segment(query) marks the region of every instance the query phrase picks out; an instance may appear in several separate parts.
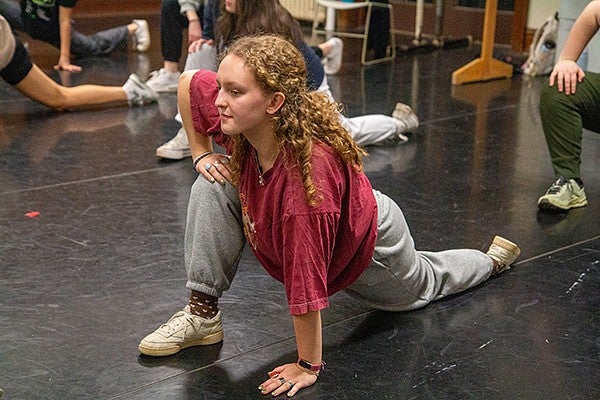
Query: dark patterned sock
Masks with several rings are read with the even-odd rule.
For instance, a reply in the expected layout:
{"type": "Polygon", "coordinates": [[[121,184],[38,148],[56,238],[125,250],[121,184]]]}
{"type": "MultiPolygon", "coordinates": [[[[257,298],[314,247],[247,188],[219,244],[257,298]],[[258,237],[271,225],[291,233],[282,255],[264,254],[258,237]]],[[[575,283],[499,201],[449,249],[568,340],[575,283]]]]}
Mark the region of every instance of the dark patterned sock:
{"type": "Polygon", "coordinates": [[[218,312],[218,298],[208,295],[204,293],[192,290],[189,301],[190,311],[193,314],[205,318],[213,318],[218,312]]]}

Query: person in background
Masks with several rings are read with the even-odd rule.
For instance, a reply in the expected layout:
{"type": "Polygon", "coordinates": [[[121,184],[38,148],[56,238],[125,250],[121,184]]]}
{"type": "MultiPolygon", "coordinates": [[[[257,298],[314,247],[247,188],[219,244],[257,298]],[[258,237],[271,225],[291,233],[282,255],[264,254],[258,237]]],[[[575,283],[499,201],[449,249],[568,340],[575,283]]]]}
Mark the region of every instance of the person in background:
{"type": "Polygon", "coordinates": [[[72,63],[72,57],[83,57],[108,55],[117,48],[126,47],[131,39],[137,51],[142,52],[147,51],[150,45],[150,35],[147,21],[140,19],[134,19],[130,24],[98,32],[92,35],[86,35],[73,28],[73,10],[77,0],[38,1],[34,0],[21,0],[19,4],[11,0],[0,0],[0,15],[4,16],[15,31],[26,33],[35,39],[49,43],[60,50],[59,59],[54,69],[75,72],[81,71],[81,67],[72,63]]]}
{"type": "MultiPolygon", "coordinates": [[[[191,44],[186,62],[185,70],[201,69],[216,70],[218,53],[226,49],[233,40],[242,36],[263,33],[278,33],[290,38],[298,47],[305,58],[308,68],[307,82],[310,89],[322,91],[332,97],[322,62],[314,51],[304,40],[303,33],[298,23],[289,12],[276,0],[228,0],[221,16],[218,0],[209,0],[204,14],[207,18],[204,22],[205,32],[202,39],[191,44]]],[[[396,143],[408,140],[405,134],[413,131],[419,126],[418,117],[408,105],[398,102],[392,115],[372,114],[349,118],[340,113],[340,118],[357,143],[362,146],[396,143]]],[[[157,148],[156,155],[161,158],[177,160],[189,157],[190,149],[185,130],[181,128],[174,138],[157,148]]],[[[336,56],[326,62],[325,66],[340,68],[337,64],[341,62],[342,47],[340,38],[333,38],[321,44],[322,50],[336,56]]]]}
{"type": "MultiPolygon", "coordinates": [[[[203,25],[203,12],[205,5],[203,0],[163,0],[161,6],[160,31],[161,29],[161,49],[163,57],[163,67],[156,71],[152,71],[150,79],[146,83],[150,87],[157,92],[176,92],[178,81],[180,75],[179,66],[179,61],[182,55],[183,43],[183,31],[187,28],[187,40],[189,44],[201,39],[206,40],[211,39],[204,34],[203,25]]],[[[210,1],[218,7],[218,1],[210,1]]]]}
{"type": "Polygon", "coordinates": [[[539,209],[567,210],[588,205],[580,170],[583,128],[600,133],[600,74],[585,71],[575,63],[600,26],[600,1],[596,0],[589,3],[574,23],[569,33],[563,49],[549,77],[549,85],[544,87],[541,94],[540,105],[541,120],[556,180],[542,197],[537,200],[539,209]]]}
{"type": "Polygon", "coordinates": [[[242,250],[246,242],[268,274],[283,284],[295,332],[297,357],[268,371],[266,380],[257,387],[262,394],[293,396],[300,390],[314,384],[324,366],[321,311],[329,306],[329,296],[343,290],[374,308],[391,311],[413,310],[452,294],[471,288],[508,269],[521,252],[517,245],[499,236],[494,238],[487,254],[477,250],[462,249],[437,252],[417,251],[401,210],[389,197],[373,189],[362,168],[362,157],[367,153],[355,143],[337,116],[338,106],[324,93],[308,90],[306,80],[307,72],[303,56],[294,44],[280,36],[245,36],[229,46],[216,74],[206,70],[185,72],[180,80],[178,99],[185,130],[189,132],[195,168],[199,175],[191,191],[185,242],[187,285],[191,292],[188,304],[152,333],[141,340],[139,350],[143,355],[162,356],[174,354],[186,347],[213,344],[223,340],[222,319],[218,301],[234,279],[242,250]],[[210,136],[231,154],[215,154],[210,136]]]}
{"type": "Polygon", "coordinates": [[[118,86],[83,85],[72,87],[66,87],[58,84],[44,73],[37,65],[33,64],[27,51],[18,37],[14,35],[8,22],[4,17],[0,15],[0,77],[28,97],[40,103],[59,111],[96,107],[120,106],[125,105],[133,106],[153,103],[157,101],[158,95],[143,83],[136,74],[132,74],[122,87],[118,86]]]}

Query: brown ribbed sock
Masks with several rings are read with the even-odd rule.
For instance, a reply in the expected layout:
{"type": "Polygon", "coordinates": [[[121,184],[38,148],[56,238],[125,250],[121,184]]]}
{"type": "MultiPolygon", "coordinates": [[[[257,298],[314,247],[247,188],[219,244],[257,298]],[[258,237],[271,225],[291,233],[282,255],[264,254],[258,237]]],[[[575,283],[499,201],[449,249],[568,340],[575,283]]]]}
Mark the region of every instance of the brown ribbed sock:
{"type": "Polygon", "coordinates": [[[192,290],[190,295],[189,304],[191,313],[198,316],[209,319],[214,317],[218,312],[218,298],[208,295],[204,293],[192,290]]]}

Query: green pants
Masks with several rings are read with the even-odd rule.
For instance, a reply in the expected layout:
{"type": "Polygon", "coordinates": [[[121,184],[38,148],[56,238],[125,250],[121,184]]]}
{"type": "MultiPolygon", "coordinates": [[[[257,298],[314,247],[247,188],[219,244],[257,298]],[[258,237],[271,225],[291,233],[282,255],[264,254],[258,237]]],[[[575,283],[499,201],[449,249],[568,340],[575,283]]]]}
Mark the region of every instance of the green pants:
{"type": "Polygon", "coordinates": [[[555,175],[568,179],[581,178],[580,173],[582,134],[583,128],[600,133],[600,74],[587,71],[584,80],[577,85],[575,94],[568,95],[558,92],[556,83],[551,87],[546,83],[543,89],[540,100],[540,112],[542,124],[555,175]]]}

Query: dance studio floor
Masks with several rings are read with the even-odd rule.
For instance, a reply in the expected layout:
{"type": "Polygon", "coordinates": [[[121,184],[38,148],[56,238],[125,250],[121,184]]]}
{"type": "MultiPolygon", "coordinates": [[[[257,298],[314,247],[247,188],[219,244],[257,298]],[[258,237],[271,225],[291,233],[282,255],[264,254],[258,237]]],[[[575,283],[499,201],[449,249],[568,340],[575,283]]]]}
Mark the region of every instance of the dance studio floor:
{"type": "MultiPolygon", "coordinates": [[[[335,97],[346,105],[346,114],[391,113],[398,100],[414,107],[422,123],[406,144],[372,148],[365,167],[374,187],[391,196],[402,207],[419,250],[470,247],[485,250],[496,233],[519,243],[523,254],[512,270],[471,290],[408,313],[377,312],[341,293],[331,297],[331,307],[324,311],[324,359],[328,365],[316,384],[295,396],[299,399],[373,400],[388,399],[599,399],[600,391],[600,135],[584,133],[582,168],[589,206],[564,213],[539,213],[535,201],[554,181],[537,108],[542,79],[515,78],[451,87],[451,73],[477,56],[478,47],[399,55],[394,62],[363,68],[358,60],[358,42],[348,39],[342,71],[329,79],[335,97]]],[[[175,94],[163,94],[156,106],[59,113],[32,102],[4,83],[0,83],[0,384],[5,400],[140,399],[262,399],[257,388],[271,368],[296,359],[294,335],[282,285],[270,279],[250,253],[244,253],[237,278],[220,303],[224,317],[225,339],[221,344],[189,349],[163,359],[139,356],[137,342],[184,306],[188,295],[183,264],[183,238],[189,188],[196,176],[189,159],[172,163],[156,158],[154,149],[177,133],[175,94]]],[[[144,76],[161,65],[158,24],[154,21],[152,50],[144,56],[126,52],[80,62],[85,71],[70,76],[70,84],[97,83],[121,85],[135,70],[144,76]]],[[[59,52],[45,45],[29,42],[35,59],[55,80],[61,77],[51,69],[59,52]]],[[[219,236],[220,226],[209,227],[219,236]]]]}

